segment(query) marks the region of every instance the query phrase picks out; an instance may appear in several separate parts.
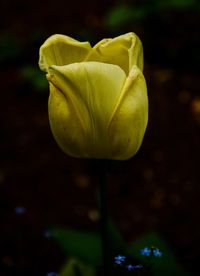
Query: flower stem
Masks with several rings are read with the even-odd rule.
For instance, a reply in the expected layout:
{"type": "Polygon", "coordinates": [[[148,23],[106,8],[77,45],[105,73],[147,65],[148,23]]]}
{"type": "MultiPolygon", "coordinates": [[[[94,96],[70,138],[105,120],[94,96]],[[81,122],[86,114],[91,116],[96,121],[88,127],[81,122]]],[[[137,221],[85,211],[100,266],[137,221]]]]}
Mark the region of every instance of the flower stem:
{"type": "Polygon", "coordinates": [[[101,230],[102,252],[102,259],[103,263],[102,272],[102,276],[108,276],[109,274],[110,261],[109,258],[109,247],[108,228],[108,215],[107,196],[107,171],[108,161],[106,160],[102,160],[101,165],[100,172],[101,170],[100,177],[100,220],[101,226],[100,224],[101,230]]]}

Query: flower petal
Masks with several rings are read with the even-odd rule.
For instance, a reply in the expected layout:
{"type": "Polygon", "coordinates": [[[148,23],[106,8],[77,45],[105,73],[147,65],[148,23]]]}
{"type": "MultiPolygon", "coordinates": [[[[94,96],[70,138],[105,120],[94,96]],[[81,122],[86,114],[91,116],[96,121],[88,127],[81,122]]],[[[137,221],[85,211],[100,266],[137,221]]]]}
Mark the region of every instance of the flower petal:
{"type": "Polygon", "coordinates": [[[84,130],[81,124],[80,119],[77,115],[76,111],[70,101],[65,96],[59,88],[54,85],[50,81],[50,94],[48,104],[50,126],[55,139],[60,147],[68,154],[78,158],[80,151],[82,151],[80,143],[81,139],[84,139],[85,135],[84,130]],[[73,126],[74,127],[70,126],[73,119],[73,126]]]}
{"type": "Polygon", "coordinates": [[[91,60],[114,64],[118,65],[125,71],[126,75],[128,75],[133,65],[137,65],[137,66],[142,72],[143,68],[143,51],[142,44],[140,40],[136,34],[132,33],[127,33],[127,34],[119,36],[113,39],[104,39],[95,45],[90,53],[87,58],[87,60],[91,60]]]}
{"type": "Polygon", "coordinates": [[[92,49],[89,42],[80,42],[70,37],[63,35],[55,34],[57,35],[53,35],[47,39],[40,49],[40,54],[39,63],[40,69],[46,72],[48,72],[49,66],[54,65],[63,66],[61,65],[66,65],[71,63],[83,61],[88,54],[91,50],[92,49]]]}
{"type": "Polygon", "coordinates": [[[146,128],[148,119],[148,103],[146,83],[144,77],[142,73],[136,66],[133,67],[126,81],[124,86],[120,97],[113,114],[109,123],[109,131],[110,141],[112,141],[112,155],[113,159],[121,160],[125,160],[130,158],[135,155],[141,145],[146,128]]]}
{"type": "Polygon", "coordinates": [[[111,154],[112,150],[108,135],[108,124],[119,99],[123,87],[126,80],[126,76],[124,72],[119,66],[96,62],[83,62],[81,63],[76,63],[65,66],[51,66],[48,78],[51,84],[51,92],[49,100],[49,114],[52,131],[57,142],[65,152],[75,157],[112,158],[111,154]],[[62,120],[62,126],[60,122],[62,120]]]}

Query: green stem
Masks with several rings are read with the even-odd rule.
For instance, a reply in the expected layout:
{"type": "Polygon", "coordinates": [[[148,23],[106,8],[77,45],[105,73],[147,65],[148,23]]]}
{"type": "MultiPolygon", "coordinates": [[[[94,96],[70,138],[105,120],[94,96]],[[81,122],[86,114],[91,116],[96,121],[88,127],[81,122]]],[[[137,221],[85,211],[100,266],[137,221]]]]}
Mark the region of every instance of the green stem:
{"type": "Polygon", "coordinates": [[[100,169],[101,173],[100,174],[100,209],[101,221],[100,219],[101,225],[101,230],[102,250],[102,257],[103,263],[102,272],[102,276],[109,276],[109,270],[110,265],[109,254],[109,247],[108,228],[108,215],[107,196],[107,166],[108,161],[103,159],[101,163],[102,167],[100,169]]]}

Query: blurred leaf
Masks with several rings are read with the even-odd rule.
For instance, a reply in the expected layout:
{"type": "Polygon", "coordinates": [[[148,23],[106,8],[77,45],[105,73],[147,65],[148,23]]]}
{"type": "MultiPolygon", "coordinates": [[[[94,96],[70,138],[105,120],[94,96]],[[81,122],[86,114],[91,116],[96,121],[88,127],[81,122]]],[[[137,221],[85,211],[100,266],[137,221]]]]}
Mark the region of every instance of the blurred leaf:
{"type": "Polygon", "coordinates": [[[146,10],[145,6],[133,6],[124,4],[120,4],[112,8],[105,18],[105,23],[108,28],[113,29],[113,28],[116,29],[130,22],[131,21],[132,22],[138,20],[143,20],[146,15],[147,10],[146,10]]]}
{"type": "Polygon", "coordinates": [[[167,276],[171,275],[176,276],[187,276],[189,275],[185,272],[183,270],[179,265],[176,260],[175,256],[173,255],[166,242],[159,236],[155,233],[154,232],[147,234],[141,238],[131,243],[130,248],[130,253],[134,256],[148,265],[149,265],[150,257],[148,256],[144,256],[140,254],[140,250],[146,247],[150,247],[153,246],[157,248],[163,253],[162,257],[155,257],[151,259],[152,265],[153,275],[158,276],[158,275],[167,276]]]}
{"type": "MultiPolygon", "coordinates": [[[[102,265],[101,264],[102,257],[101,252],[101,239],[99,233],[88,232],[84,232],[73,229],[65,228],[59,228],[53,227],[51,231],[52,236],[56,239],[58,243],[68,255],[77,257],[84,262],[91,265],[96,266],[102,265]]],[[[122,237],[116,227],[109,220],[108,227],[108,231],[110,246],[111,254],[120,253],[128,254],[128,248],[125,243],[122,237]]]]}
{"type": "Polygon", "coordinates": [[[15,60],[20,58],[22,54],[23,48],[22,50],[22,46],[19,40],[11,33],[7,33],[5,34],[1,34],[0,41],[0,62],[6,62],[15,61],[15,60]]]}
{"type": "Polygon", "coordinates": [[[196,0],[164,0],[160,1],[156,0],[156,5],[158,8],[165,9],[171,8],[180,9],[188,8],[197,6],[198,4],[196,0]]]}
{"type": "Polygon", "coordinates": [[[93,267],[87,265],[79,260],[75,258],[70,258],[72,259],[69,259],[65,265],[64,265],[59,274],[61,276],[93,276],[95,275],[95,271],[93,267]]]}
{"type": "Polygon", "coordinates": [[[132,12],[129,6],[124,5],[120,5],[113,8],[107,16],[106,21],[106,25],[110,27],[110,28],[117,27],[121,25],[125,22],[131,19],[132,17],[132,12]]]}
{"type": "MultiPolygon", "coordinates": [[[[107,224],[108,230],[108,234],[110,246],[111,254],[119,253],[120,251],[120,254],[128,254],[128,248],[126,243],[124,239],[116,226],[112,221],[112,220],[108,215],[108,226],[107,224]]],[[[98,190],[97,195],[97,201],[98,207],[100,210],[100,193],[98,190]]],[[[107,170],[109,170],[109,166],[111,165],[111,163],[109,159],[107,170]]],[[[98,163],[99,159],[97,162],[98,163]]]]}
{"type": "Polygon", "coordinates": [[[65,252],[71,256],[73,256],[77,257],[84,262],[91,265],[95,266],[99,266],[101,263],[101,243],[99,235],[95,233],[89,232],[82,232],[74,229],[64,228],[66,229],[60,228],[53,228],[51,231],[52,236],[56,239],[58,243],[65,252]]]}
{"type": "Polygon", "coordinates": [[[127,24],[138,23],[136,22],[144,23],[142,22],[146,17],[147,19],[148,15],[157,13],[158,15],[162,16],[162,11],[165,10],[179,10],[192,9],[199,10],[200,8],[200,2],[196,0],[161,0],[163,1],[157,0],[153,0],[148,2],[140,4],[118,4],[115,6],[106,14],[105,19],[105,24],[108,29],[113,30],[117,30],[121,27],[126,26],[127,24]]]}
{"type": "Polygon", "coordinates": [[[108,219],[108,229],[109,241],[112,247],[112,249],[114,254],[120,252],[120,254],[128,254],[128,247],[123,238],[121,234],[117,228],[111,220],[112,219],[108,219]]]}
{"type": "Polygon", "coordinates": [[[38,68],[31,66],[25,66],[20,70],[20,74],[22,78],[23,78],[25,82],[29,83],[35,90],[42,91],[46,90],[48,87],[48,82],[45,77],[44,73],[38,68]]]}

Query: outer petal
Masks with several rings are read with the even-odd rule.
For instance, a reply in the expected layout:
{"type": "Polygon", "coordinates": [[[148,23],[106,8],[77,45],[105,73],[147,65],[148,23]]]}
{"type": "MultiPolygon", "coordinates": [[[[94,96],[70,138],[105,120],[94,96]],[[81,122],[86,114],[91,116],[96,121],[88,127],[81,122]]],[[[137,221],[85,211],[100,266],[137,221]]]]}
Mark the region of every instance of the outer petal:
{"type": "Polygon", "coordinates": [[[63,35],[55,34],[57,35],[53,35],[47,39],[40,49],[39,65],[41,70],[48,72],[48,70],[49,66],[54,65],[60,65],[58,66],[66,65],[71,63],[83,61],[90,51],[91,51],[91,47],[89,42],[80,42],[70,37],[63,35]]]}
{"type": "Polygon", "coordinates": [[[109,140],[108,131],[108,124],[118,102],[123,87],[126,80],[126,76],[124,72],[119,66],[96,62],[84,62],[80,63],[76,63],[65,66],[52,66],[48,78],[50,83],[49,114],[51,128],[55,138],[60,147],[68,154],[77,157],[112,158],[112,141],[109,140]]]}
{"type": "Polygon", "coordinates": [[[91,52],[87,58],[87,60],[101,61],[102,62],[114,64],[119,65],[125,72],[128,75],[133,65],[137,65],[142,72],[143,68],[143,51],[142,44],[140,40],[136,34],[132,33],[127,33],[127,34],[119,36],[113,39],[104,39],[98,43],[93,47],[93,51],[91,52]]]}
{"type": "Polygon", "coordinates": [[[148,102],[146,84],[144,77],[141,71],[134,65],[126,81],[118,103],[112,116],[110,122],[109,127],[109,131],[110,143],[112,143],[112,159],[125,160],[135,155],[141,145],[146,128],[148,119],[148,102]]]}

